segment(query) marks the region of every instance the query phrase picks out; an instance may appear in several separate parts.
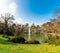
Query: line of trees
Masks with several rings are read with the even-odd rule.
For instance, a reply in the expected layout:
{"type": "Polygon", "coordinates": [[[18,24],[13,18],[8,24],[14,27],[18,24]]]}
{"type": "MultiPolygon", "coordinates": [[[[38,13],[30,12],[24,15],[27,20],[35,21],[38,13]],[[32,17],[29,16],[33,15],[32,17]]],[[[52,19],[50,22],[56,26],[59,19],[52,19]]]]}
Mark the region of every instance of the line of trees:
{"type": "MultiPolygon", "coordinates": [[[[0,34],[3,34],[3,38],[6,34],[7,36],[12,35],[16,35],[14,36],[18,35],[17,36],[24,34],[28,34],[28,32],[29,24],[27,22],[25,25],[17,24],[13,22],[15,20],[13,15],[12,15],[9,13],[5,13],[5,15],[1,15],[0,18],[0,34]]],[[[36,34],[44,34],[53,33],[57,35],[60,35],[60,10],[58,9],[57,9],[54,15],[55,17],[55,18],[50,20],[50,22],[45,23],[41,25],[41,27],[38,25],[36,25],[32,24],[31,27],[31,33],[36,34]]]]}
{"type": "MultiPolygon", "coordinates": [[[[9,13],[5,13],[5,15],[1,15],[0,20],[0,34],[3,34],[3,38],[6,34],[7,36],[12,35],[16,35],[14,36],[18,35],[17,36],[28,33],[28,28],[29,24],[27,23],[24,25],[19,24],[15,24],[13,21],[15,20],[13,15],[12,15],[9,13]]],[[[31,33],[35,33],[36,34],[40,33],[40,26],[38,24],[36,27],[33,23],[31,26],[31,33]]]]}
{"type": "Polygon", "coordinates": [[[58,8],[54,13],[54,18],[52,19],[50,19],[50,21],[46,23],[44,23],[41,27],[41,33],[46,34],[50,33],[54,33],[56,35],[60,35],[60,8],[58,8]]]}

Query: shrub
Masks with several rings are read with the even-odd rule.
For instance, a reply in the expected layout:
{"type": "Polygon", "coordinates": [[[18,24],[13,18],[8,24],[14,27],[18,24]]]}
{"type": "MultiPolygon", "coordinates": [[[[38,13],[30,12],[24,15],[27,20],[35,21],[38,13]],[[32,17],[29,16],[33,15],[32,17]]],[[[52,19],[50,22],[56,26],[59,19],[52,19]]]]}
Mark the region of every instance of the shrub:
{"type": "Polygon", "coordinates": [[[29,44],[39,44],[39,41],[38,41],[33,38],[29,39],[24,43],[29,44]]]}
{"type": "Polygon", "coordinates": [[[46,40],[42,43],[48,43],[48,41],[46,40]]]}
{"type": "Polygon", "coordinates": [[[56,39],[56,45],[60,45],[60,39],[56,39]]]}
{"type": "Polygon", "coordinates": [[[60,36],[56,36],[56,39],[60,39],[60,36]]]}
{"type": "Polygon", "coordinates": [[[56,44],[56,40],[55,42],[56,39],[56,36],[55,36],[51,34],[49,34],[48,37],[48,43],[51,44],[56,44]]]}
{"type": "Polygon", "coordinates": [[[25,39],[22,37],[15,37],[9,40],[12,42],[15,43],[25,43],[25,39]]]}

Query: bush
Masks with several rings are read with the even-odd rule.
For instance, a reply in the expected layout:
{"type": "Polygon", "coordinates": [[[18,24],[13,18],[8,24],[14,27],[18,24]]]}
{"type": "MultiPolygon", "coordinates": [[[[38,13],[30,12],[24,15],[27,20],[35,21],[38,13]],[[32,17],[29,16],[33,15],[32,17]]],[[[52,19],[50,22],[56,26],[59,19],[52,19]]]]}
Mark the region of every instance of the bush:
{"type": "Polygon", "coordinates": [[[24,43],[29,44],[39,44],[39,41],[38,41],[33,38],[32,38],[28,40],[24,43]]]}
{"type": "Polygon", "coordinates": [[[25,43],[25,39],[22,37],[15,37],[9,40],[12,42],[15,43],[25,43]]]}
{"type": "Polygon", "coordinates": [[[56,40],[55,42],[56,39],[56,36],[51,34],[49,34],[48,37],[48,43],[51,44],[56,44],[56,40]]]}
{"type": "Polygon", "coordinates": [[[60,39],[56,39],[56,45],[60,45],[60,39]]]}
{"type": "Polygon", "coordinates": [[[46,40],[42,43],[48,43],[48,41],[46,40]]]}

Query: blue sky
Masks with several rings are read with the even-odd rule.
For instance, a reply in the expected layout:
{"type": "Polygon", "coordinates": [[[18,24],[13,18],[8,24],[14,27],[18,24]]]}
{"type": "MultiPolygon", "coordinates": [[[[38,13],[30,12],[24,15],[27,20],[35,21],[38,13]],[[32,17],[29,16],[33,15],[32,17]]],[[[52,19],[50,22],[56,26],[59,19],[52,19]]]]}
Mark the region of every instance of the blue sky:
{"type": "Polygon", "coordinates": [[[52,18],[54,17],[52,17],[54,13],[54,12],[60,5],[60,0],[17,0],[17,4],[19,5],[18,8],[18,12],[22,18],[23,18],[25,22],[30,23],[40,24],[44,23],[48,21],[52,18]]]}

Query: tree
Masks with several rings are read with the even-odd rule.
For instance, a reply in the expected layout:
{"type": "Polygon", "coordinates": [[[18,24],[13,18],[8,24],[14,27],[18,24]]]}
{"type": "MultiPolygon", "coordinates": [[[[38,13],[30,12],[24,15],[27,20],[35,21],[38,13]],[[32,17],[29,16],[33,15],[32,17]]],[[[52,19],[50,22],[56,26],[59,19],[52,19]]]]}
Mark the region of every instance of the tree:
{"type": "Polygon", "coordinates": [[[4,23],[0,22],[0,34],[3,34],[3,27],[4,23]]]}
{"type": "Polygon", "coordinates": [[[5,15],[1,15],[1,17],[0,17],[3,21],[4,25],[3,29],[4,29],[3,33],[4,33],[3,37],[4,37],[8,29],[9,25],[12,21],[13,20],[14,20],[13,14],[12,16],[10,13],[5,13],[5,15]]]}
{"type": "Polygon", "coordinates": [[[28,25],[30,24],[26,23],[26,27],[30,26],[28,25]]]}
{"type": "Polygon", "coordinates": [[[27,23],[26,22],[25,27],[24,33],[27,34],[28,34],[29,24],[27,23]]]}

